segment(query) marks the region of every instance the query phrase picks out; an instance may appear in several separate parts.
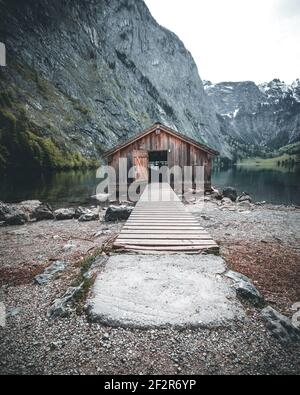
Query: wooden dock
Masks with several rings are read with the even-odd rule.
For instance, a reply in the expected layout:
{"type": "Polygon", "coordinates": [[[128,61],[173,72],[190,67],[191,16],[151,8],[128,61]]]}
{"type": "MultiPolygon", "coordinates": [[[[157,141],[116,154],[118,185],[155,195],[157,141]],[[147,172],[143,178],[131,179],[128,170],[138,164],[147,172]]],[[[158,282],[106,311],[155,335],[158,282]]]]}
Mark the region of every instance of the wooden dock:
{"type": "Polygon", "coordinates": [[[114,247],[119,250],[139,252],[178,252],[201,253],[205,251],[212,252],[218,252],[220,248],[194,217],[191,213],[188,212],[169,184],[149,184],[147,187],[115,242],[114,247]]]}

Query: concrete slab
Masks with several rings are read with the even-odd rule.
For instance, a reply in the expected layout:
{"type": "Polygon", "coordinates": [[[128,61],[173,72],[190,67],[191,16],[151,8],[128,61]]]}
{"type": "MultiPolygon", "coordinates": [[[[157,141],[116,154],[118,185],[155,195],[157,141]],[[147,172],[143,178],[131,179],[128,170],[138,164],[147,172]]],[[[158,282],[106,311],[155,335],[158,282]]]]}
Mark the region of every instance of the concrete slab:
{"type": "Polygon", "coordinates": [[[88,301],[88,309],[91,319],[112,326],[143,328],[150,328],[170,326],[181,327],[203,327],[224,325],[235,319],[243,319],[245,315],[243,308],[236,298],[235,293],[231,286],[231,281],[222,275],[226,270],[225,263],[222,258],[211,255],[204,256],[194,255],[117,255],[110,258],[103,272],[99,274],[93,289],[94,297],[88,301]]]}

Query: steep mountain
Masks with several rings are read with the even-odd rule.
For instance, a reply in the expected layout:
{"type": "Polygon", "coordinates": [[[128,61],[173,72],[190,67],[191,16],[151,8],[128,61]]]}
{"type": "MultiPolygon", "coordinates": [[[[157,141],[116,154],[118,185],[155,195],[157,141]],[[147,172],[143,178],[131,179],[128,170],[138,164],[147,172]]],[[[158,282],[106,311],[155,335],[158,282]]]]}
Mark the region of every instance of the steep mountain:
{"type": "Polygon", "coordinates": [[[99,158],[104,149],[108,148],[158,121],[163,123],[215,148],[230,156],[229,146],[223,139],[218,119],[205,92],[194,60],[176,35],[157,24],[142,0],[0,0],[0,41],[5,43],[7,50],[7,67],[0,69],[0,165],[8,167],[28,164],[33,156],[32,166],[71,167],[79,165],[87,158],[99,158]]]}
{"type": "Polygon", "coordinates": [[[208,81],[204,81],[205,89],[216,109],[219,114],[220,121],[226,134],[238,139],[248,144],[253,144],[259,146],[265,146],[271,149],[275,149],[300,141],[300,81],[298,80],[291,85],[286,84],[277,79],[268,83],[257,85],[253,82],[227,82],[215,84],[208,81]]]}

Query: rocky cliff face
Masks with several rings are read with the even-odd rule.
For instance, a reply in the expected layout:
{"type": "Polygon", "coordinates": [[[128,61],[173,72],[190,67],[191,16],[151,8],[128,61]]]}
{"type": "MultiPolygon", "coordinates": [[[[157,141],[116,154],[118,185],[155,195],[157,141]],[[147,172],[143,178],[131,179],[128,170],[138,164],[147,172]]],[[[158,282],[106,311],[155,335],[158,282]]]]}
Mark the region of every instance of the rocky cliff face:
{"type": "Polygon", "coordinates": [[[217,117],[206,95],[194,61],[182,43],[174,34],[158,25],[142,0],[41,0],[11,1],[1,0],[0,5],[0,39],[7,47],[7,68],[0,68],[1,107],[18,118],[20,113],[29,120],[25,127],[40,139],[50,138],[61,151],[78,151],[85,157],[99,157],[102,151],[158,121],[163,123],[213,147],[222,151],[223,155],[230,155],[229,147],[223,139],[217,117]]]}
{"type": "Polygon", "coordinates": [[[249,144],[255,144],[259,146],[266,146],[270,148],[278,148],[296,142],[300,140],[300,80],[296,81],[290,86],[277,79],[265,84],[257,85],[253,82],[226,82],[213,85],[209,80],[204,83],[206,91],[215,106],[217,111],[220,115],[220,120],[226,133],[249,144]]]}

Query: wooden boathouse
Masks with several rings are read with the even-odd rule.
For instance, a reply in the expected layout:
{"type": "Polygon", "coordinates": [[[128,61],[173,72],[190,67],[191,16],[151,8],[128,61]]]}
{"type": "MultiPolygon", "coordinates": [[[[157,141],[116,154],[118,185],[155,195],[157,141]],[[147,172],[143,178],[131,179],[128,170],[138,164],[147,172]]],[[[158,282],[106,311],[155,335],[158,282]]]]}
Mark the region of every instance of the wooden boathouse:
{"type": "Polygon", "coordinates": [[[118,145],[105,153],[104,156],[108,165],[114,167],[118,175],[119,168],[119,162],[121,158],[126,158],[128,169],[134,168],[134,174],[132,178],[128,178],[127,183],[129,184],[135,181],[145,181],[146,184],[151,183],[151,176],[153,170],[159,170],[162,166],[166,166],[171,169],[175,166],[182,168],[189,166],[193,168],[197,166],[204,166],[204,172],[205,190],[211,190],[212,158],[219,154],[215,150],[159,123],[156,123],[150,128],[141,132],[132,138],[118,145]]]}

